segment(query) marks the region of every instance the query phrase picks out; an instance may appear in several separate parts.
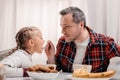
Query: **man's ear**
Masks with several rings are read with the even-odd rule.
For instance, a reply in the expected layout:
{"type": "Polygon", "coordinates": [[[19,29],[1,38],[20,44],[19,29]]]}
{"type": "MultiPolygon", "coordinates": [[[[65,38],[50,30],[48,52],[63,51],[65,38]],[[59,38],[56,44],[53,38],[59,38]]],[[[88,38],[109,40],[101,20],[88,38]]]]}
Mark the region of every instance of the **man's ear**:
{"type": "Polygon", "coordinates": [[[79,25],[83,28],[84,28],[84,21],[80,21],[79,25]]]}

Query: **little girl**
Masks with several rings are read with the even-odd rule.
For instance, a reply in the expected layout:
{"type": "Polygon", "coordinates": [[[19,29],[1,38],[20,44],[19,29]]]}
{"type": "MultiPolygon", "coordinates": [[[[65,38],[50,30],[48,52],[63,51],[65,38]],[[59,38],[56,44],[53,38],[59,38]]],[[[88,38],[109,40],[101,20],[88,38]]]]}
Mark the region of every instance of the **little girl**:
{"type": "Polygon", "coordinates": [[[28,76],[26,71],[27,71],[29,67],[33,66],[32,60],[31,58],[34,53],[42,53],[42,49],[43,47],[44,41],[42,37],[42,34],[38,28],[32,26],[30,27],[25,27],[20,30],[16,35],[15,40],[16,38],[17,47],[14,52],[1,61],[0,60],[0,64],[1,68],[4,68],[5,75],[8,77],[20,77],[24,76],[24,77],[28,76]]]}

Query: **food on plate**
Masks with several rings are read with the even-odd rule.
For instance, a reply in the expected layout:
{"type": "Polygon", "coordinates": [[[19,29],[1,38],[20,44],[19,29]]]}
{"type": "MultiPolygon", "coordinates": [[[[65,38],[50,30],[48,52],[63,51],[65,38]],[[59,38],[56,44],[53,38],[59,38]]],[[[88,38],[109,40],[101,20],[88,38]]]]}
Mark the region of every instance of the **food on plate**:
{"type": "Polygon", "coordinates": [[[104,72],[94,73],[89,73],[89,78],[107,78],[112,77],[115,73],[115,71],[113,70],[104,72]]]}
{"type": "Polygon", "coordinates": [[[55,67],[51,65],[47,66],[48,65],[42,65],[38,64],[32,67],[29,67],[28,71],[29,70],[31,72],[40,72],[53,73],[57,73],[58,72],[55,68],[55,67]]]}
{"type": "Polygon", "coordinates": [[[87,68],[84,66],[79,69],[77,69],[73,72],[72,77],[79,78],[108,78],[112,77],[115,73],[117,71],[112,70],[104,72],[94,73],[92,73],[88,72],[87,68]]]}
{"type": "Polygon", "coordinates": [[[47,66],[52,70],[54,70],[56,68],[53,66],[47,66]]]}

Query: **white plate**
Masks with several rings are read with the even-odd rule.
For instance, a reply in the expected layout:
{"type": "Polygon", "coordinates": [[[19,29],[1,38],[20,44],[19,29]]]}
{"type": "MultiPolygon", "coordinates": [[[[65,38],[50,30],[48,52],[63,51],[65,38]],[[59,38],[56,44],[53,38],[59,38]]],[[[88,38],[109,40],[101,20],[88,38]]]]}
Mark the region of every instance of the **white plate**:
{"type": "Polygon", "coordinates": [[[108,80],[112,78],[76,78],[71,76],[73,75],[67,75],[68,77],[69,78],[73,80],[108,80]]]}
{"type": "Polygon", "coordinates": [[[27,72],[30,77],[36,80],[55,80],[56,78],[59,74],[59,72],[57,73],[46,73],[34,72],[28,72],[30,71],[27,72]]]}

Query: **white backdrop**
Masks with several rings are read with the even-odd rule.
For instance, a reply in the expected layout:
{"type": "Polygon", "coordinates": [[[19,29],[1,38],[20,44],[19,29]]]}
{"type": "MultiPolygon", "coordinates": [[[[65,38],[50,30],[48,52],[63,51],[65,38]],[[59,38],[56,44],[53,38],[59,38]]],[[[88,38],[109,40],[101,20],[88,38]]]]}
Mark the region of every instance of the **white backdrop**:
{"type": "Polygon", "coordinates": [[[115,39],[115,40],[119,45],[120,43],[120,34],[119,36],[120,32],[120,0],[87,0],[88,6],[88,10],[89,14],[88,12],[89,21],[89,25],[97,32],[102,33],[106,35],[110,36],[115,39]]]}
{"type": "Polygon", "coordinates": [[[43,33],[44,39],[47,40],[52,40],[55,45],[56,45],[57,41],[61,34],[60,21],[59,22],[60,18],[59,11],[69,6],[76,6],[82,9],[85,13],[87,20],[87,25],[88,25],[97,32],[105,34],[110,36],[114,38],[116,42],[120,44],[120,35],[119,37],[120,31],[120,0],[0,0],[0,41],[0,50],[2,50],[12,48],[16,46],[15,40],[14,38],[17,31],[21,28],[25,26],[31,26],[29,25],[37,26],[43,33]]]}

